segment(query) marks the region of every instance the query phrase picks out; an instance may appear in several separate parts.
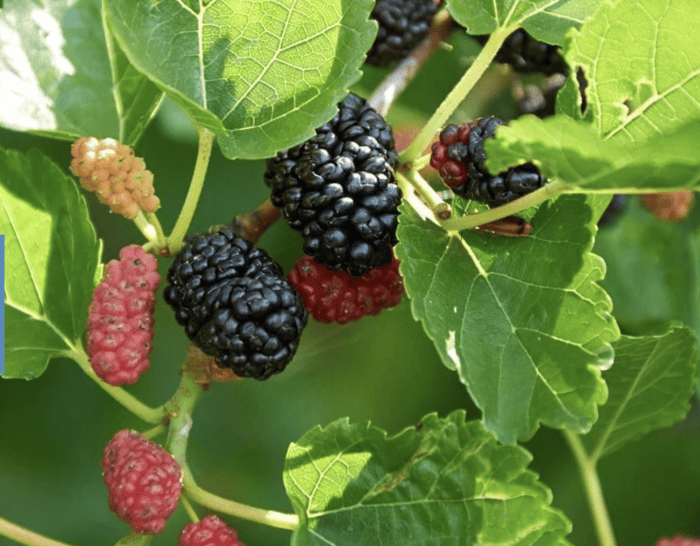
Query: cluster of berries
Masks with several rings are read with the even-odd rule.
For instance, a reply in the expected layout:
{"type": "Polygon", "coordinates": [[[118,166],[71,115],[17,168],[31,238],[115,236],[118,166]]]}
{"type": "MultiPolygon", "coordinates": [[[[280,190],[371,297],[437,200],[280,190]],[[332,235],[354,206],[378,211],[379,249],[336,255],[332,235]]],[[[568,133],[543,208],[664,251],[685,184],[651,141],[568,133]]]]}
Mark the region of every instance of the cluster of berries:
{"type": "Polygon", "coordinates": [[[475,120],[470,123],[459,126],[450,124],[440,133],[439,140],[432,145],[430,165],[439,172],[446,185],[452,189],[455,194],[494,207],[510,202],[543,186],[546,182],[535,165],[528,163],[511,168],[506,171],[493,175],[485,168],[486,155],[483,144],[485,139],[493,138],[496,127],[506,125],[504,121],[492,116],[475,120]]]}
{"type": "Polygon", "coordinates": [[[143,159],[135,157],[132,148],[112,138],[98,139],[94,137],[84,137],[74,142],[71,149],[73,159],[70,166],[71,170],[79,179],[84,188],[95,193],[100,201],[109,206],[111,210],[129,219],[133,219],[137,216],[139,209],[147,213],[156,211],[161,205],[153,186],[153,174],[147,170],[143,159]]]}
{"type": "Polygon", "coordinates": [[[142,373],[148,369],[153,335],[155,292],[160,282],[156,260],[153,255],[146,253],[140,246],[132,245],[120,250],[120,260],[112,260],[106,265],[104,277],[94,291],[89,311],[87,337],[87,351],[93,369],[100,378],[113,386],[136,382],[142,373]]]}
{"type": "MultiPolygon", "coordinates": [[[[125,429],[116,433],[105,447],[101,463],[104,479],[108,492],[108,506],[117,516],[130,525],[134,533],[155,534],[163,531],[167,520],[177,507],[182,487],[182,471],[178,463],[166,450],[132,430],[125,429]]],[[[245,546],[238,538],[238,533],[214,515],[209,515],[198,522],[185,525],[179,539],[179,546],[245,546]]]]}
{"type": "Polygon", "coordinates": [[[339,104],[339,111],[333,119],[316,130],[316,136],[294,148],[281,152],[267,162],[265,181],[271,189],[271,202],[280,208],[289,225],[304,236],[304,251],[307,256],[299,261],[288,277],[293,286],[302,294],[305,306],[318,321],[344,323],[398,304],[403,290],[393,252],[401,193],[394,179],[394,170],[398,157],[391,128],[365,100],[352,93],[339,104]]]}

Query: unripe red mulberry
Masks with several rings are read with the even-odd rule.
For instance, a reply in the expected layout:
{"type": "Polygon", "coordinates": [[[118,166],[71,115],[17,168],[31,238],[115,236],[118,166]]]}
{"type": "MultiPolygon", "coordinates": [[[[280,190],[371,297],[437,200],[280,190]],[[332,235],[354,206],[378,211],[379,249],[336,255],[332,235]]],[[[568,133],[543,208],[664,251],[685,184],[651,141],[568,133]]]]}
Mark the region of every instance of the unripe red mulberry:
{"type": "Polygon", "coordinates": [[[100,202],[108,205],[110,209],[130,219],[136,218],[139,208],[145,212],[153,212],[160,207],[159,199],[154,195],[153,174],[147,170],[143,160],[134,156],[133,149],[112,138],[99,140],[94,137],[84,137],[74,142],[71,149],[73,159],[70,166],[72,172],[79,177],[82,185],[89,191],[95,192],[100,202]]]}
{"type": "Polygon", "coordinates": [[[199,522],[189,524],[185,526],[179,539],[179,546],[245,546],[238,538],[237,531],[227,526],[226,523],[214,515],[208,515],[199,522]]]}
{"type": "Polygon", "coordinates": [[[373,269],[364,275],[358,277],[342,271],[332,271],[314,261],[309,255],[298,260],[287,279],[303,298],[305,308],[316,320],[326,323],[334,322],[342,324],[359,319],[366,315],[376,315],[383,309],[393,307],[400,303],[404,290],[403,282],[398,271],[399,260],[395,258],[387,265],[373,269]]]}
{"type": "Polygon", "coordinates": [[[155,293],[160,281],[156,260],[153,255],[146,253],[139,245],[131,245],[121,249],[119,261],[113,260],[106,265],[104,278],[94,291],[88,319],[87,342],[87,351],[93,370],[104,381],[115,386],[135,382],[149,367],[148,358],[152,349],[153,325],[153,315],[155,304],[155,293]]]}
{"type": "Polygon", "coordinates": [[[101,464],[104,472],[104,479],[108,489],[108,498],[109,508],[130,525],[135,533],[160,533],[164,529],[166,520],[177,507],[182,485],[182,470],[173,457],[160,446],[131,430],[122,430],[117,432],[106,446],[101,464]]]}

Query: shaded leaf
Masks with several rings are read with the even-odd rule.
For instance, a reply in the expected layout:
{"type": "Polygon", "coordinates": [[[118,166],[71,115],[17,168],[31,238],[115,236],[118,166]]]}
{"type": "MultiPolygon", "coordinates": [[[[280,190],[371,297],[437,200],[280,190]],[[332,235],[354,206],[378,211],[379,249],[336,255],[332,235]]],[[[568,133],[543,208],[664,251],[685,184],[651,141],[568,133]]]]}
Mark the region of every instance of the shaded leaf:
{"type": "Polygon", "coordinates": [[[100,246],[88,215],[87,207],[74,182],[46,157],[34,150],[26,154],[0,149],[0,233],[5,234],[6,256],[5,302],[7,312],[6,377],[35,377],[41,374],[57,351],[77,345],[86,329],[86,321],[94,283],[95,271],[99,262],[100,246]]]}
{"type": "Polygon", "coordinates": [[[623,193],[625,188],[670,189],[696,186],[700,180],[700,156],[697,152],[697,143],[700,138],[700,122],[689,122],[661,136],[656,136],[639,143],[604,140],[597,135],[594,126],[583,121],[576,121],[566,116],[558,115],[542,120],[533,116],[524,116],[511,122],[508,127],[499,127],[496,132],[496,138],[486,141],[484,145],[488,158],[486,165],[494,173],[502,171],[513,165],[530,161],[535,162],[546,176],[568,184],[579,186],[584,190],[616,189],[623,193]]]}
{"type": "Polygon", "coordinates": [[[698,367],[698,354],[693,333],[686,327],[675,325],[666,328],[663,333],[641,337],[622,336],[615,344],[615,363],[604,375],[610,393],[608,401],[600,410],[600,417],[589,433],[581,438],[593,462],[653,430],[666,427],[683,419],[690,409],[690,398],[693,393],[698,367]]]}
{"type": "Polygon", "coordinates": [[[414,544],[468,545],[475,544],[524,545],[563,545],[568,543],[563,537],[570,532],[570,523],[561,513],[551,507],[551,492],[527,468],[532,456],[521,447],[500,445],[477,421],[465,422],[461,409],[440,420],[435,414],[426,415],[419,424],[391,437],[368,423],[351,424],[344,418],[322,428],[314,428],[290,446],[285,462],[284,475],[285,488],[301,520],[292,540],[293,545],[376,545],[379,536],[384,546],[414,544]]]}
{"type": "Polygon", "coordinates": [[[564,47],[566,60],[574,68],[582,67],[588,80],[587,97],[589,116],[599,133],[617,141],[640,141],[669,132],[692,120],[700,118],[700,35],[695,31],[700,17],[700,4],[694,0],[637,0],[633,2],[623,1],[602,3],[598,12],[578,31],[573,30],[564,47]]]}
{"type": "Polygon", "coordinates": [[[599,371],[613,362],[610,342],[620,336],[610,312],[611,301],[597,283],[604,276],[605,266],[601,259],[589,252],[593,243],[592,212],[581,196],[566,196],[540,206],[531,221],[533,228],[531,236],[520,238],[496,237],[473,232],[446,232],[430,222],[421,220],[409,207],[403,207],[399,220],[397,254],[401,261],[400,268],[416,320],[421,320],[446,366],[457,371],[475,403],[482,409],[486,428],[494,433],[502,443],[511,443],[531,437],[541,424],[585,433],[597,418],[597,405],[604,403],[607,393],[599,371]]]}
{"type": "Polygon", "coordinates": [[[568,28],[580,26],[585,19],[593,13],[598,2],[589,0],[560,0],[552,2],[551,0],[447,0],[447,6],[453,18],[467,29],[469,33],[475,35],[488,34],[499,28],[516,25],[522,27],[531,35],[537,39],[552,44],[561,44],[568,28]]]}
{"type": "Polygon", "coordinates": [[[269,157],[312,136],[315,129],[333,116],[348,87],[360,77],[359,69],[376,33],[376,23],[367,20],[374,3],[370,0],[285,0],[278,2],[262,2],[258,0],[221,0],[196,6],[170,0],[154,3],[147,0],[105,0],[111,26],[130,60],[194,117],[196,121],[218,134],[222,151],[229,158],[258,158],[269,157]]]}
{"type": "Polygon", "coordinates": [[[129,65],[117,48],[109,51],[106,43],[99,0],[79,0],[75,3],[64,0],[49,0],[40,4],[28,2],[12,2],[0,12],[0,108],[0,125],[18,131],[28,131],[52,137],[71,140],[86,135],[117,138],[127,143],[135,143],[154,111],[163,93],[129,65]],[[111,69],[110,53],[114,62],[114,75],[111,69]]]}

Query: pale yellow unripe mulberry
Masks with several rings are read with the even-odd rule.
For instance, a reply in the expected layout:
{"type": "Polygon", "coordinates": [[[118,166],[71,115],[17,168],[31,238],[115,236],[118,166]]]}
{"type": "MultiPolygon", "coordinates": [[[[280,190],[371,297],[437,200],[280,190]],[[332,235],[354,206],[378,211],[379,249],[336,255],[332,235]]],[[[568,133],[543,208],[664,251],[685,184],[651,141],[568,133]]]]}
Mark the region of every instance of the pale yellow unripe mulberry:
{"type": "Polygon", "coordinates": [[[147,213],[156,211],[160,205],[153,186],[153,174],[147,170],[144,160],[134,156],[133,149],[112,138],[98,139],[94,137],[84,137],[74,142],[71,148],[73,159],[70,166],[71,170],[80,180],[84,188],[96,194],[100,202],[108,205],[112,211],[131,219],[135,218],[140,209],[147,213]]]}

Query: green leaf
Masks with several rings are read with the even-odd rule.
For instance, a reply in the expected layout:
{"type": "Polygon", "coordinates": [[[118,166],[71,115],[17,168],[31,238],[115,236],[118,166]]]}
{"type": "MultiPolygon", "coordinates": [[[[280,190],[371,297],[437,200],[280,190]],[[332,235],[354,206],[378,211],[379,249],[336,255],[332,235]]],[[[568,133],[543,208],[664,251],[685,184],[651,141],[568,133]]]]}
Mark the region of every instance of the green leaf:
{"type": "Polygon", "coordinates": [[[496,138],[488,140],[484,145],[488,158],[486,164],[491,172],[498,173],[516,164],[531,161],[537,164],[545,176],[587,190],[615,189],[624,194],[624,189],[639,188],[666,190],[673,188],[695,187],[700,181],[700,156],[697,152],[697,143],[700,139],[700,124],[694,121],[678,127],[666,134],[655,136],[639,143],[606,140],[599,137],[593,125],[582,121],[576,121],[564,115],[553,116],[543,120],[530,115],[511,121],[508,127],[499,127],[496,132],[496,138]]]}
{"type": "Polygon", "coordinates": [[[348,87],[360,77],[359,69],[376,33],[376,23],[367,20],[374,3],[370,0],[285,0],[277,2],[254,0],[222,0],[199,6],[191,6],[172,0],[155,3],[147,0],[105,0],[111,26],[130,60],[191,114],[198,123],[217,133],[222,151],[229,158],[261,158],[273,156],[277,151],[299,143],[313,135],[315,129],[333,116],[348,87]]]}
{"type": "Polygon", "coordinates": [[[693,333],[688,328],[676,325],[666,327],[663,333],[641,337],[622,336],[615,344],[615,364],[604,374],[610,393],[608,401],[600,410],[599,420],[582,440],[588,451],[593,462],[651,431],[668,426],[683,419],[690,409],[690,398],[693,393],[698,367],[698,354],[693,333]]]}
{"type": "Polygon", "coordinates": [[[540,423],[585,433],[597,418],[597,405],[606,402],[606,388],[599,371],[613,362],[610,342],[620,336],[610,312],[612,302],[597,284],[604,276],[605,266],[601,259],[589,252],[593,244],[593,219],[583,196],[564,196],[540,206],[532,219],[533,233],[523,238],[496,237],[473,232],[446,232],[431,222],[422,220],[405,205],[399,218],[397,254],[401,262],[400,268],[415,318],[421,321],[447,367],[457,371],[475,403],[483,410],[485,426],[505,444],[532,437],[540,423]]]}
{"type": "Polygon", "coordinates": [[[285,488],[301,520],[292,540],[294,546],[329,545],[376,545],[380,536],[382,546],[414,544],[467,545],[477,544],[520,545],[563,545],[569,543],[563,537],[570,532],[570,524],[563,514],[551,507],[551,492],[527,468],[532,456],[520,446],[501,446],[477,421],[465,422],[461,409],[440,420],[435,414],[426,415],[419,424],[391,437],[368,423],[351,424],[344,418],[322,428],[318,427],[308,432],[296,443],[291,444],[285,461],[284,478],[285,488]]]}
{"type": "Polygon", "coordinates": [[[599,133],[617,141],[638,141],[669,132],[691,120],[700,118],[700,35],[697,31],[697,23],[700,19],[700,4],[694,0],[619,0],[613,3],[603,3],[597,13],[578,31],[572,31],[564,47],[566,60],[573,67],[582,67],[588,81],[587,95],[588,109],[599,133]]]}
{"type": "Polygon", "coordinates": [[[44,371],[50,359],[58,352],[79,345],[86,328],[86,321],[100,255],[100,246],[88,215],[87,207],[74,182],[46,157],[34,150],[26,154],[0,149],[0,233],[5,234],[6,262],[5,297],[8,331],[6,347],[6,377],[35,378],[44,371]]]}
{"type": "Polygon", "coordinates": [[[81,136],[114,137],[128,144],[134,143],[151,117],[162,95],[158,89],[126,62],[118,48],[107,49],[99,0],[48,0],[38,4],[31,2],[12,2],[0,12],[0,101],[0,125],[18,131],[28,131],[52,137],[72,140],[81,136]]]}
{"type": "Polygon", "coordinates": [[[594,11],[598,1],[591,0],[511,0],[447,0],[447,7],[453,18],[473,35],[489,34],[498,28],[513,26],[523,27],[528,33],[537,39],[552,44],[561,44],[568,28],[580,26],[594,11]]]}

